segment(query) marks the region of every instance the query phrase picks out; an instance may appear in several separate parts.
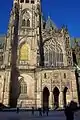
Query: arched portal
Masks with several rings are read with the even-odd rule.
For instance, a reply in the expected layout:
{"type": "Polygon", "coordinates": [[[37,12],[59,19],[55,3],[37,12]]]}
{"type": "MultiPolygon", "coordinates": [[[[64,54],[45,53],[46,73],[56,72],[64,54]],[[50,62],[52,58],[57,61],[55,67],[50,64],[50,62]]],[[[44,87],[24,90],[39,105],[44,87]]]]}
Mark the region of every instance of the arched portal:
{"type": "Polygon", "coordinates": [[[46,86],[43,90],[43,108],[45,108],[49,106],[49,91],[47,87],[46,86]]]}
{"type": "Polygon", "coordinates": [[[54,105],[57,109],[59,106],[59,93],[60,93],[58,88],[56,86],[53,91],[54,99],[54,105]]]}
{"type": "Polygon", "coordinates": [[[63,98],[64,106],[65,108],[67,103],[66,98],[66,93],[68,89],[69,88],[65,87],[63,93],[63,98]]]}

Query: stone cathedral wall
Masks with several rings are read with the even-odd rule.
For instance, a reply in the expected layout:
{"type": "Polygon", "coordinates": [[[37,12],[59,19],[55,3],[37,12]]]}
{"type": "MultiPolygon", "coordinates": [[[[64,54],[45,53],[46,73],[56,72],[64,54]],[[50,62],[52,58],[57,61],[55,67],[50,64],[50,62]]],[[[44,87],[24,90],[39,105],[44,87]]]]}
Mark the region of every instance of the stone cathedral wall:
{"type": "Polygon", "coordinates": [[[72,100],[75,100],[73,101],[78,102],[77,95],[77,90],[76,83],[75,74],[74,70],[68,69],[70,70],[64,69],[66,70],[59,69],[61,70],[43,70],[38,73],[37,89],[37,105],[39,105],[39,106],[43,104],[41,98],[42,100],[43,94],[42,96],[43,92],[43,90],[46,86],[47,87],[50,93],[49,100],[49,106],[52,107],[53,107],[54,102],[53,97],[53,91],[55,87],[57,87],[60,93],[59,94],[59,106],[62,107],[63,107],[63,92],[65,87],[69,88],[68,89],[66,94],[67,104],[72,100]]]}
{"type": "Polygon", "coordinates": [[[34,106],[35,107],[42,107],[43,105],[43,92],[45,87],[47,87],[49,91],[49,107],[53,108],[54,106],[54,97],[53,92],[55,87],[57,87],[59,91],[59,107],[63,107],[64,102],[63,99],[63,92],[65,87],[67,87],[68,88],[66,93],[66,97],[67,105],[71,100],[75,100],[73,101],[78,102],[77,93],[76,81],[75,77],[75,73],[73,69],[58,69],[54,70],[48,69],[41,69],[43,70],[37,69],[35,73],[34,71],[32,72],[29,71],[21,73],[21,77],[23,77],[23,79],[26,83],[27,87],[27,91],[26,94],[20,95],[18,101],[18,106],[21,107],[30,107],[30,108],[34,106]],[[22,96],[24,97],[21,97],[22,96]]]}

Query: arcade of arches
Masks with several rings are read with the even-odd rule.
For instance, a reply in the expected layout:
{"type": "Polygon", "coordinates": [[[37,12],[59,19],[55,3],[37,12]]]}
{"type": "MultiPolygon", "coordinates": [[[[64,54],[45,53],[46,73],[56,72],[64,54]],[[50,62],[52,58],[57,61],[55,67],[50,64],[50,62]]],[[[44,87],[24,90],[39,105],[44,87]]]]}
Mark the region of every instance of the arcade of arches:
{"type": "MultiPolygon", "coordinates": [[[[59,106],[59,96],[60,92],[58,88],[56,87],[55,87],[52,92],[52,100],[53,98],[52,103],[54,108],[58,108],[59,106]]],[[[43,108],[46,107],[44,108],[49,107],[50,93],[48,88],[46,87],[44,87],[43,92],[43,101],[42,102],[43,108]]],[[[65,107],[67,104],[67,98],[66,100],[67,92],[68,88],[66,86],[63,91],[63,106],[65,107]]]]}

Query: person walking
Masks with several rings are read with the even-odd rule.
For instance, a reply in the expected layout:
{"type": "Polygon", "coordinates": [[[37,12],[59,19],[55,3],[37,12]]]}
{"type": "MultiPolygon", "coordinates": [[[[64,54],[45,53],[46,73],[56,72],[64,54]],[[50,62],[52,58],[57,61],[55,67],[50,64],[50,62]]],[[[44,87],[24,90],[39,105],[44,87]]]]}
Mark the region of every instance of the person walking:
{"type": "Polygon", "coordinates": [[[42,109],[41,108],[37,109],[39,110],[39,116],[42,116],[42,109]]]}
{"type": "Polygon", "coordinates": [[[68,107],[65,107],[65,111],[63,112],[65,112],[66,120],[74,120],[74,113],[71,107],[70,106],[66,106],[68,107]]]}
{"type": "Polygon", "coordinates": [[[34,115],[34,107],[32,107],[32,115],[34,115]]]}
{"type": "Polygon", "coordinates": [[[45,114],[45,107],[43,107],[43,114],[45,114]]]}
{"type": "Polygon", "coordinates": [[[49,110],[48,106],[46,109],[46,114],[48,117],[49,110]]]}
{"type": "Polygon", "coordinates": [[[19,113],[19,107],[17,107],[17,113],[19,113]]]}

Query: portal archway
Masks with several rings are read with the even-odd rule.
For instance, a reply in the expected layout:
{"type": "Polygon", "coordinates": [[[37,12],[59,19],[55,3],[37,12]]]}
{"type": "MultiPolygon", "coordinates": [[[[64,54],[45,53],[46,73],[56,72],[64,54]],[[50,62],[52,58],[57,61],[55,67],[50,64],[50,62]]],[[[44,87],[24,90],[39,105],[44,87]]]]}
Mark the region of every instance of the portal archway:
{"type": "Polygon", "coordinates": [[[46,86],[43,90],[43,108],[49,107],[49,91],[47,87],[46,86]]]}
{"type": "Polygon", "coordinates": [[[56,86],[53,91],[54,99],[54,105],[57,109],[59,106],[59,93],[60,93],[58,88],[56,86]]]}
{"type": "Polygon", "coordinates": [[[66,97],[66,94],[68,89],[66,86],[63,91],[63,100],[64,104],[63,102],[64,106],[65,108],[67,103],[66,97]]]}

